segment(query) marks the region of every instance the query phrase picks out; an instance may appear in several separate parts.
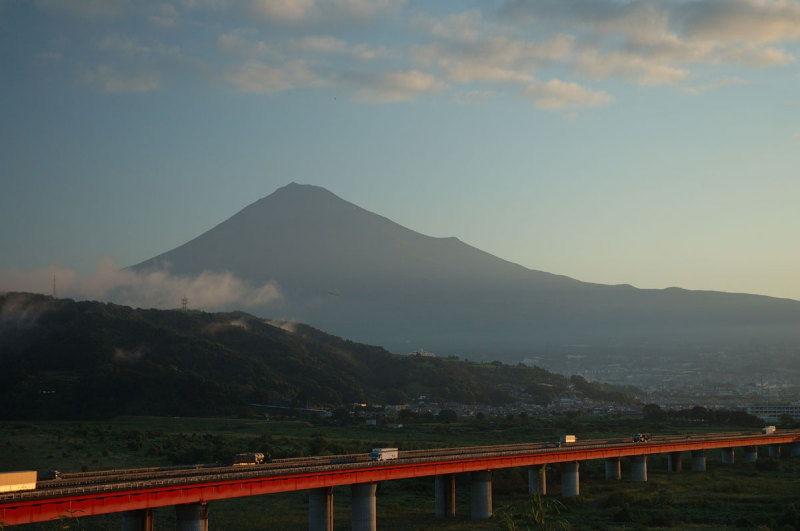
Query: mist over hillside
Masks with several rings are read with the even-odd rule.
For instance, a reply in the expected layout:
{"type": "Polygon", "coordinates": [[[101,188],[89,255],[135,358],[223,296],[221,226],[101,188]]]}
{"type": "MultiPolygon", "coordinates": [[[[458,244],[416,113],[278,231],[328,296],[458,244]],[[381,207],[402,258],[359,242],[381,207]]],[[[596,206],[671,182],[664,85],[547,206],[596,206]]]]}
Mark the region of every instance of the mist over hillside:
{"type": "Polygon", "coordinates": [[[250,308],[253,313],[302,322],[350,339],[384,346],[391,351],[404,353],[421,347],[443,354],[469,355],[475,358],[517,360],[533,352],[573,345],[687,347],[730,345],[789,347],[800,344],[800,302],[763,296],[670,288],[662,290],[638,289],[628,285],[600,285],[523,267],[469,246],[455,238],[433,238],[410,230],[344,200],[323,188],[292,183],[253,203],[224,222],[183,245],[132,267],[139,272],[163,270],[176,275],[196,275],[206,271],[228,272],[256,285],[273,282],[282,296],[262,307],[250,308]]]}

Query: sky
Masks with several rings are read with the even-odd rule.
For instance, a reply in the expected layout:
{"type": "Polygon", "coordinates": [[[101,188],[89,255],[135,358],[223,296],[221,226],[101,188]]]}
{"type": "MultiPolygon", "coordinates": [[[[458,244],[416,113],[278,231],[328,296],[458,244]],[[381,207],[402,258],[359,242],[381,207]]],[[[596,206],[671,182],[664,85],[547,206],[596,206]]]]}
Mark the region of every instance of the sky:
{"type": "MultiPolygon", "coordinates": [[[[407,0],[180,0],[156,2],[125,0],[0,0],[0,290],[51,291],[55,271],[63,294],[102,298],[109,283],[157,293],[164,279],[132,279],[120,269],[179,246],[289,182],[319,185],[351,202],[425,235],[449,236],[526,267],[599,283],[741,292],[800,299],[800,0],[703,0],[681,1],[565,0],[431,2],[407,0]]],[[[212,275],[205,279],[228,286],[223,297],[243,298],[249,287],[212,275]]]]}

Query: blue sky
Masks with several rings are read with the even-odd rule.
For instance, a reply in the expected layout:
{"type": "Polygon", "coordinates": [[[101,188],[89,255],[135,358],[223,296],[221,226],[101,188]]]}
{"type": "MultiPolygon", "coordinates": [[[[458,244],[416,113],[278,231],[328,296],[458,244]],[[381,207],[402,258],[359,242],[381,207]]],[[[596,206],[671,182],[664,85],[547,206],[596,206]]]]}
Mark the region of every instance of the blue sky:
{"type": "Polygon", "coordinates": [[[723,0],[665,1],[576,0],[457,2],[374,0],[181,0],[158,2],[115,0],[0,0],[0,289],[49,290],[53,271],[75,286],[70,295],[100,296],[86,286],[96,271],[128,266],[180,245],[290,181],[323,186],[343,198],[426,235],[450,236],[527,267],[600,283],[745,292],[800,299],[800,60],[800,2],[793,0],[723,0]]]}

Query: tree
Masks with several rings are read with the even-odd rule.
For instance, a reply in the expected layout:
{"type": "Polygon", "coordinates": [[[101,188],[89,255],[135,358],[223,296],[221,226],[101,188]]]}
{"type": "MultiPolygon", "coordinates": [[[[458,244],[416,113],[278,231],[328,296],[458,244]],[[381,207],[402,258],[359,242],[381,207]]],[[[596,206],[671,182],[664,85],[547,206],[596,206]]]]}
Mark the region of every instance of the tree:
{"type": "Polygon", "coordinates": [[[708,411],[705,407],[699,406],[694,406],[689,413],[689,418],[693,420],[699,420],[706,421],[708,416],[708,411]]]}
{"type": "Polygon", "coordinates": [[[664,410],[660,409],[662,408],[656,404],[647,404],[642,408],[643,415],[645,420],[660,420],[664,418],[665,414],[664,410]]]}
{"type": "Polygon", "coordinates": [[[439,422],[446,423],[455,422],[458,418],[457,414],[454,410],[450,409],[443,409],[438,413],[438,418],[439,422]]]}
{"type": "Polygon", "coordinates": [[[317,434],[309,443],[309,448],[311,455],[321,455],[327,448],[329,443],[325,436],[321,434],[317,434]]]}
{"type": "Polygon", "coordinates": [[[387,404],[392,405],[399,405],[407,403],[407,396],[402,390],[398,389],[391,389],[387,391],[385,400],[387,404]]]}

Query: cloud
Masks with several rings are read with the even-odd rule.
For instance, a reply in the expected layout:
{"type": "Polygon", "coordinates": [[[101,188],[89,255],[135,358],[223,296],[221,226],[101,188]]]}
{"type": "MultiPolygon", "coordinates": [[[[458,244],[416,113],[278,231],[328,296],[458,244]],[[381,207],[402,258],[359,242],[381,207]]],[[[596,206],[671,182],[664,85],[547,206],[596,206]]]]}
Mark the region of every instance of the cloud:
{"type": "MultiPolygon", "coordinates": [[[[706,67],[734,66],[726,75],[748,79],[742,68],[779,68],[796,62],[795,43],[800,42],[800,0],[703,0],[660,2],[652,0],[500,0],[466,8],[460,3],[435,4],[392,0],[187,0],[136,3],[129,0],[36,0],[36,7],[56,16],[66,13],[83,17],[81,29],[86,28],[87,38],[68,42],[75,49],[84,42],[98,45],[87,52],[101,56],[72,66],[87,85],[104,92],[147,92],[165,85],[170,79],[192,77],[200,82],[224,82],[243,93],[266,94],[315,87],[345,87],[353,91],[354,100],[369,103],[393,103],[450,90],[452,99],[464,101],[464,95],[481,93],[516,94],[540,80],[553,78],[585,86],[587,79],[621,79],[643,87],[668,86],[691,92],[706,67]],[[154,31],[153,25],[169,29],[179,24],[192,29],[190,38],[178,31],[154,31]],[[165,44],[152,41],[154,37],[173,40],[165,44]]],[[[81,54],[71,48],[60,61],[66,68],[81,54]]]]}
{"type": "Polygon", "coordinates": [[[153,51],[151,47],[139,44],[137,41],[127,36],[119,35],[107,35],[99,41],[97,45],[98,49],[107,52],[130,56],[142,56],[150,54],[153,51]]]}
{"type": "Polygon", "coordinates": [[[602,54],[594,50],[585,50],[578,59],[577,68],[579,72],[592,78],[599,79],[616,76],[637,81],[640,86],[651,86],[677,83],[688,78],[690,72],[685,69],[670,66],[649,60],[639,55],[623,52],[617,52],[602,54]]]}
{"type": "Polygon", "coordinates": [[[550,28],[568,32],[576,38],[575,55],[564,59],[565,65],[574,61],[578,73],[596,78],[615,77],[632,80],[643,86],[683,83],[690,79],[694,65],[741,65],[751,67],[771,67],[785,65],[794,61],[793,55],[776,44],[800,41],[800,2],[793,0],[700,0],[689,2],[665,2],[601,0],[575,0],[560,2],[531,2],[514,0],[504,3],[497,13],[508,26],[518,28],[535,28],[545,32],[550,28]]]}
{"type": "Polygon", "coordinates": [[[86,17],[109,16],[115,16],[120,14],[128,8],[130,3],[129,0],[36,0],[36,6],[40,9],[47,11],[64,12],[77,16],[86,17]]]}
{"type": "Polygon", "coordinates": [[[107,65],[100,65],[83,73],[83,82],[91,86],[100,91],[110,93],[134,93],[147,92],[156,89],[159,85],[160,76],[159,72],[152,70],[145,70],[134,73],[121,72],[107,65]]]}
{"type": "Polygon", "coordinates": [[[494,95],[494,91],[482,91],[475,90],[471,91],[468,91],[457,95],[455,99],[456,103],[463,104],[467,104],[479,102],[486,100],[494,95]]]}
{"type": "Polygon", "coordinates": [[[538,67],[566,59],[572,54],[574,39],[571,35],[560,34],[533,39],[527,35],[519,36],[513,27],[501,26],[488,21],[478,12],[472,11],[438,19],[428,16],[416,17],[414,24],[430,34],[436,42],[411,47],[411,57],[419,65],[439,68],[447,79],[455,83],[487,82],[492,83],[518,83],[527,84],[533,81],[533,71],[538,67]]]}
{"type": "Polygon", "coordinates": [[[253,0],[253,7],[256,12],[270,19],[286,22],[299,22],[317,15],[317,6],[315,0],[253,0]]]}
{"type": "Polygon", "coordinates": [[[294,322],[289,321],[285,321],[265,320],[264,323],[276,327],[293,334],[297,333],[298,324],[294,322]]]}
{"type": "Polygon", "coordinates": [[[486,20],[481,12],[475,10],[439,17],[424,14],[420,14],[413,19],[412,24],[438,39],[466,42],[474,42],[484,38],[489,34],[502,33],[501,27],[496,26],[492,27],[490,21],[486,20]]]}
{"type": "Polygon", "coordinates": [[[246,57],[270,57],[274,59],[280,59],[281,55],[276,48],[265,41],[255,38],[256,32],[252,30],[244,29],[236,29],[229,32],[221,34],[217,37],[217,43],[219,48],[226,53],[238,55],[246,57]]]}
{"type": "Polygon", "coordinates": [[[245,330],[250,330],[250,324],[243,318],[241,318],[222,323],[216,322],[209,324],[206,329],[207,333],[214,335],[224,331],[228,331],[232,328],[241,328],[245,330]]]}
{"type": "Polygon", "coordinates": [[[133,350],[114,347],[113,358],[114,361],[120,363],[126,363],[130,364],[138,362],[146,354],[148,349],[141,346],[133,350]]]}
{"type": "Polygon", "coordinates": [[[357,20],[363,20],[370,19],[388,12],[396,11],[404,5],[404,0],[332,0],[332,3],[338,11],[345,13],[350,17],[357,20]]]}
{"type": "Polygon", "coordinates": [[[439,92],[444,88],[444,84],[437,80],[433,75],[417,70],[398,71],[374,73],[352,72],[347,75],[347,81],[356,87],[356,97],[362,101],[373,103],[393,103],[412,100],[415,96],[439,92]]]}
{"type": "Polygon", "coordinates": [[[179,17],[176,8],[171,4],[163,3],[153,7],[150,17],[150,21],[154,24],[165,28],[174,26],[177,22],[179,17]]]}
{"type": "Polygon", "coordinates": [[[769,43],[800,40],[800,3],[792,0],[708,0],[686,4],[678,9],[684,12],[686,37],[694,39],[758,43],[769,43]]]}
{"type": "Polygon", "coordinates": [[[395,11],[401,7],[404,2],[396,0],[252,0],[252,11],[274,22],[296,25],[341,19],[347,19],[357,21],[366,21],[385,13],[395,11]]]}
{"type": "Polygon", "coordinates": [[[54,307],[51,301],[41,302],[35,301],[28,297],[21,294],[9,294],[0,305],[0,334],[6,330],[17,328],[28,328],[34,325],[40,316],[54,307]]]}
{"type": "Polygon", "coordinates": [[[179,0],[179,2],[183,8],[190,9],[196,9],[219,10],[227,8],[230,6],[233,0],[179,0]]]}
{"type": "Polygon", "coordinates": [[[72,269],[55,265],[33,272],[26,272],[15,269],[0,271],[0,291],[21,291],[50,294],[55,277],[57,296],[63,298],[106,301],[135,307],[167,309],[180,307],[182,298],[187,297],[190,307],[210,310],[264,306],[283,298],[277,285],[273,283],[256,286],[242,280],[232,274],[207,271],[193,277],[171,275],[164,271],[137,273],[129,269],[119,269],[111,258],[101,260],[94,273],[82,278],[72,269]]]}
{"type": "Polygon", "coordinates": [[[250,60],[241,65],[228,75],[228,81],[244,92],[263,94],[268,94],[283,91],[302,86],[320,86],[325,83],[321,80],[316,78],[304,63],[297,61],[288,65],[272,66],[258,60],[250,60]]]}
{"type": "Polygon", "coordinates": [[[351,46],[345,40],[330,36],[310,36],[292,41],[293,47],[302,51],[314,54],[323,54],[346,55],[358,60],[369,61],[388,57],[392,54],[388,48],[379,46],[371,46],[360,44],[351,46]]]}
{"type": "Polygon", "coordinates": [[[696,95],[728,86],[744,85],[748,83],[744,79],[737,77],[731,77],[727,78],[724,78],[713,80],[703,84],[695,86],[682,88],[682,90],[687,93],[696,95]]]}
{"type": "Polygon", "coordinates": [[[607,105],[613,102],[613,98],[605,92],[599,91],[592,91],[573,82],[566,82],[554,79],[546,83],[534,83],[526,89],[525,96],[534,100],[537,107],[546,110],[560,110],[596,107],[607,105]]]}
{"type": "Polygon", "coordinates": [[[56,51],[47,51],[38,53],[34,57],[37,62],[44,64],[50,64],[59,62],[63,60],[63,53],[56,51]]]}
{"type": "Polygon", "coordinates": [[[769,67],[785,65],[794,62],[794,57],[784,50],[770,46],[762,47],[742,45],[740,46],[734,46],[721,51],[718,55],[718,62],[725,63],[736,63],[754,67],[769,67]]]}

